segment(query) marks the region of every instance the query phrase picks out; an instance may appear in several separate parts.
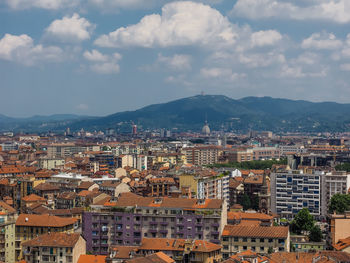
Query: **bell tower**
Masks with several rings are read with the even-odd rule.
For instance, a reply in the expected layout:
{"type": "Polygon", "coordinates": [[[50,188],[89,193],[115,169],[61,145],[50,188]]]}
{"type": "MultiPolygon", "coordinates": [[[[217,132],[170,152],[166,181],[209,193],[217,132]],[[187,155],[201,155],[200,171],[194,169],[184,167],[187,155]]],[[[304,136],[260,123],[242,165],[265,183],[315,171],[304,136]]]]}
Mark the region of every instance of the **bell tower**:
{"type": "Polygon", "coordinates": [[[264,213],[268,214],[271,210],[271,196],[267,182],[265,173],[263,176],[263,182],[261,188],[261,190],[258,196],[259,196],[259,210],[263,213],[264,213]]]}

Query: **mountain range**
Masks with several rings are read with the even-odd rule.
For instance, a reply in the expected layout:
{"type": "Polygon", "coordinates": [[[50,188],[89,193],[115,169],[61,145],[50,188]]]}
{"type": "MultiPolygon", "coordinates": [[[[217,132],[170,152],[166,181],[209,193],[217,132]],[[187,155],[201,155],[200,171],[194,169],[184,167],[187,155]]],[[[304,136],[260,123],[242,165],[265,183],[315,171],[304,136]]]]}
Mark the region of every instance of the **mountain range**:
{"type": "Polygon", "coordinates": [[[222,95],[198,95],[165,103],[150,105],[134,111],[121,112],[102,117],[96,117],[73,115],[34,116],[29,118],[12,118],[0,114],[0,131],[7,131],[11,130],[28,132],[55,131],[62,131],[68,127],[72,130],[103,130],[111,128],[121,132],[130,131],[132,122],[145,129],[165,128],[170,129],[175,128],[180,131],[188,130],[199,131],[207,119],[211,129],[217,130],[236,131],[259,130],[268,130],[276,132],[319,132],[324,131],[337,132],[350,130],[350,104],[343,104],[332,102],[312,102],[301,100],[294,100],[265,97],[248,97],[236,100],[222,95]]]}

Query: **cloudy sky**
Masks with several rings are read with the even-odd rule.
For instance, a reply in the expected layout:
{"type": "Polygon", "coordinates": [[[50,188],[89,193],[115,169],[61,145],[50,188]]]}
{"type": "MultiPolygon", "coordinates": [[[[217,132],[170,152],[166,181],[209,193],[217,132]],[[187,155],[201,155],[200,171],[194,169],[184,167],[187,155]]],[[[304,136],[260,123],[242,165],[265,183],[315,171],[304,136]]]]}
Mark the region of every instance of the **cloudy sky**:
{"type": "Polygon", "coordinates": [[[202,0],[184,1],[158,0],[0,0],[0,113],[11,116],[30,116],[35,114],[46,115],[58,113],[71,113],[89,115],[103,115],[198,94],[223,94],[233,98],[241,98],[247,96],[267,96],[316,101],[335,101],[350,104],[350,0],[202,0]]]}

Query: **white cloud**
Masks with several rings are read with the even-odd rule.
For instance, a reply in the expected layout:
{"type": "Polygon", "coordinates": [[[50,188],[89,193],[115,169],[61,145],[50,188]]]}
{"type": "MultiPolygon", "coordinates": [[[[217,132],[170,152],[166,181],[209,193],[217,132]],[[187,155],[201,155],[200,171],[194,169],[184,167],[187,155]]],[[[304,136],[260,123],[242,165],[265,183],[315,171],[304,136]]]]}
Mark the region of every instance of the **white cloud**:
{"type": "Polygon", "coordinates": [[[81,1],[79,0],[5,0],[8,6],[13,9],[20,9],[39,8],[43,9],[54,10],[73,7],[79,5],[77,4],[81,1]]]}
{"type": "Polygon", "coordinates": [[[304,39],[301,45],[303,49],[320,49],[318,50],[325,49],[332,50],[340,48],[343,44],[341,40],[338,40],[334,34],[330,33],[323,32],[321,33],[316,33],[312,34],[309,38],[304,39]]]}
{"type": "Polygon", "coordinates": [[[157,62],[165,65],[171,69],[176,70],[190,70],[191,68],[191,56],[187,55],[180,54],[176,54],[172,56],[168,57],[161,54],[158,54],[158,57],[157,62]]]}
{"type": "Polygon", "coordinates": [[[346,64],[342,64],[340,65],[340,69],[343,71],[350,71],[350,64],[348,63],[346,64]]]}
{"type": "Polygon", "coordinates": [[[84,18],[79,16],[79,14],[75,13],[70,17],[66,16],[61,19],[54,20],[49,26],[46,30],[47,35],[64,42],[68,41],[69,42],[76,42],[83,41],[89,39],[93,30],[95,26],[88,21],[84,18]]]}
{"type": "Polygon", "coordinates": [[[175,46],[196,45],[200,46],[233,44],[238,36],[235,32],[231,23],[218,11],[206,5],[199,3],[189,2],[173,2],[163,6],[161,15],[157,14],[148,15],[142,18],[139,23],[126,27],[122,27],[106,35],[100,36],[95,42],[96,45],[103,47],[127,47],[131,46],[150,47],[164,47],[175,46]]]}
{"type": "Polygon", "coordinates": [[[339,23],[350,23],[350,2],[347,0],[325,0],[301,1],[299,5],[298,1],[290,0],[283,1],[281,0],[238,0],[230,14],[237,16],[243,16],[252,19],[272,18],[302,20],[327,20],[339,23]]]}
{"type": "Polygon", "coordinates": [[[285,62],[285,57],[283,54],[272,51],[271,52],[265,53],[252,53],[246,54],[242,53],[238,55],[238,61],[243,64],[250,68],[267,67],[273,65],[277,65],[285,62]]]}
{"type": "Polygon", "coordinates": [[[251,42],[253,47],[257,47],[268,46],[274,45],[281,40],[282,40],[282,36],[278,31],[272,30],[269,30],[265,31],[260,31],[252,33],[251,38],[251,42]]]}
{"type": "Polygon", "coordinates": [[[236,80],[240,78],[244,78],[245,76],[245,74],[233,72],[232,69],[228,68],[222,68],[214,67],[212,68],[203,68],[200,70],[200,74],[205,78],[223,78],[228,81],[232,81],[236,80]]]}
{"type": "Polygon", "coordinates": [[[102,74],[108,74],[119,73],[120,69],[120,66],[115,62],[108,62],[104,63],[91,65],[91,70],[97,73],[102,74]]]}
{"type": "Polygon", "coordinates": [[[89,68],[93,71],[99,74],[108,74],[119,73],[120,69],[118,62],[122,59],[122,55],[118,53],[114,53],[110,55],[103,54],[99,51],[95,49],[94,48],[91,52],[86,50],[83,54],[84,58],[92,63],[89,68]]]}
{"type": "Polygon", "coordinates": [[[34,45],[34,42],[32,38],[26,34],[18,35],[5,34],[5,35],[0,41],[0,59],[18,62],[25,65],[32,65],[39,61],[58,61],[62,59],[63,53],[62,49],[58,47],[52,46],[45,47],[41,45],[34,45]]]}
{"type": "Polygon", "coordinates": [[[281,72],[280,77],[300,78],[307,78],[305,77],[314,78],[318,78],[325,77],[327,76],[328,68],[320,66],[320,68],[318,69],[308,69],[302,66],[303,65],[293,64],[291,65],[286,64],[281,68],[281,72]]]}
{"type": "Polygon", "coordinates": [[[83,55],[85,59],[89,60],[90,61],[97,61],[101,62],[106,61],[108,60],[108,56],[107,55],[103,55],[102,53],[95,49],[94,48],[91,52],[87,51],[85,51],[83,55]]]}

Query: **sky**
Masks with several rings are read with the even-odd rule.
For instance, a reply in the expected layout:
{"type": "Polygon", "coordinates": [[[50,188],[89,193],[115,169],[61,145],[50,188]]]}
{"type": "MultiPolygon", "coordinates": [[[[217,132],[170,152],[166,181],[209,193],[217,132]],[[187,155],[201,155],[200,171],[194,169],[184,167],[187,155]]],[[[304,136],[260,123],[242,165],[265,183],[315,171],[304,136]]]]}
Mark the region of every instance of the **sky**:
{"type": "Polygon", "coordinates": [[[83,115],[101,116],[199,94],[221,94],[236,99],[248,96],[266,96],[314,101],[333,101],[350,104],[350,0],[204,0],[182,1],[158,0],[0,0],[0,114],[16,117],[69,113],[83,115]]]}

